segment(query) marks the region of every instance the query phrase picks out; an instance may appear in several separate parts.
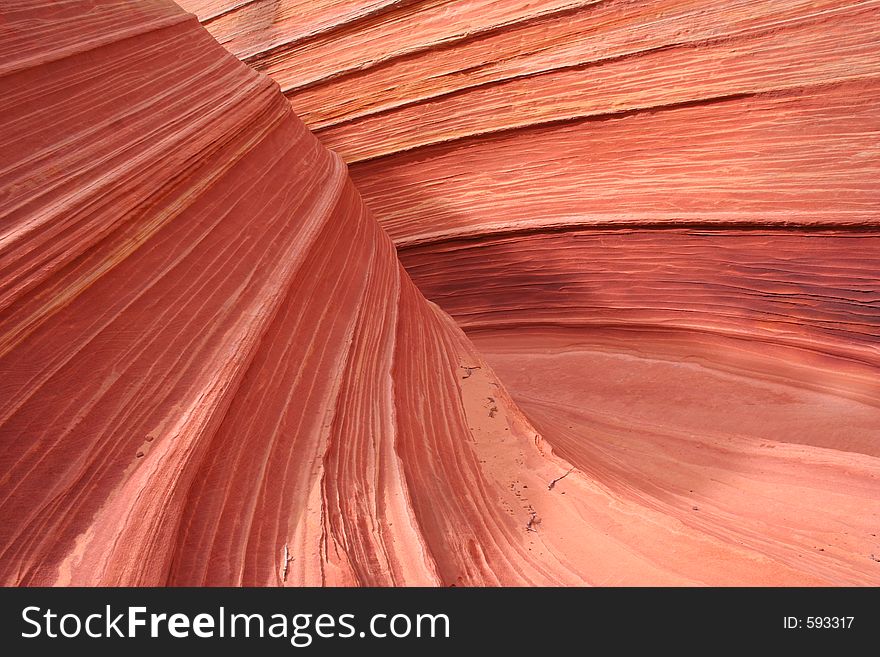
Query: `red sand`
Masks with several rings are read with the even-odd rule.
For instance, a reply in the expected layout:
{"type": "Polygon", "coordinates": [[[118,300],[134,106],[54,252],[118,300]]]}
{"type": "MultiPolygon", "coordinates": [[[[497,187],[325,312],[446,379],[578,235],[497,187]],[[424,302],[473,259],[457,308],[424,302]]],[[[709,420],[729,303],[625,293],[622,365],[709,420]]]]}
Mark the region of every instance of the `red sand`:
{"type": "Polygon", "coordinates": [[[880,584],[880,382],[880,152],[880,49],[874,32],[880,1],[541,0],[392,2],[384,0],[185,0],[208,30],[170,1],[48,4],[25,0],[0,17],[0,584],[165,585],[880,584]]]}

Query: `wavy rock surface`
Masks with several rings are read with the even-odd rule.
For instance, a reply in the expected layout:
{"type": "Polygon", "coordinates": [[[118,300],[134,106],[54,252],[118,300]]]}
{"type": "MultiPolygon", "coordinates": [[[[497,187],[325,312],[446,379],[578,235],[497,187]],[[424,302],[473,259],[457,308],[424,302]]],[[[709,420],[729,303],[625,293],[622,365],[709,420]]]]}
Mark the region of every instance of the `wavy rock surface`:
{"type": "MultiPolygon", "coordinates": [[[[880,351],[880,148],[880,48],[875,29],[878,1],[728,0],[465,2],[338,3],[312,13],[296,2],[187,2],[221,43],[247,63],[275,78],[299,115],[324,143],[343,156],[365,201],[395,241],[403,264],[423,293],[452,315],[469,334],[553,449],[619,503],[632,530],[616,550],[642,549],[665,568],[681,571],[685,550],[659,538],[657,517],[708,542],[696,580],[717,583],[779,583],[804,578],[836,583],[877,583],[878,466],[880,351]],[[797,572],[761,573],[720,549],[733,549],[797,572]]],[[[598,569],[598,582],[630,583],[620,568],[598,569]]]]}
{"type": "Polygon", "coordinates": [[[525,527],[531,511],[553,503],[540,484],[565,472],[564,464],[541,450],[530,427],[453,321],[421,296],[397,262],[392,243],[367,212],[338,157],[323,148],[296,118],[275,84],[229,56],[195,21],[171,3],[70,3],[53,12],[46,3],[21,3],[4,14],[0,183],[2,187],[0,387],[0,580],[5,584],[415,584],[573,582],[584,569],[583,557],[554,538],[540,552],[525,527]],[[519,474],[538,492],[528,504],[513,483],[519,474]]]}
{"type": "Polygon", "coordinates": [[[3,584],[430,584],[880,584],[876,530],[879,511],[878,298],[876,47],[869,28],[878,3],[705,2],[184,2],[240,63],[172,2],[71,2],[4,6],[0,33],[0,567],[3,584]],[[352,167],[322,146],[291,111],[291,105],[352,167]]]}

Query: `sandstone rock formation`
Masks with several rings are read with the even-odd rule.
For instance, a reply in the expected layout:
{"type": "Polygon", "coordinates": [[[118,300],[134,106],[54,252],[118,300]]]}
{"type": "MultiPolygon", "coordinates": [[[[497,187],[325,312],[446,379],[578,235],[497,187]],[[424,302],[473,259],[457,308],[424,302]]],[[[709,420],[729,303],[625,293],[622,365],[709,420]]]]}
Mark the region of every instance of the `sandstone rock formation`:
{"type": "Polygon", "coordinates": [[[6,584],[457,584],[880,584],[878,521],[880,514],[880,225],[878,221],[880,47],[874,30],[879,2],[613,1],[185,0],[202,22],[168,2],[26,2],[1,9],[0,58],[0,582],[6,584]]]}

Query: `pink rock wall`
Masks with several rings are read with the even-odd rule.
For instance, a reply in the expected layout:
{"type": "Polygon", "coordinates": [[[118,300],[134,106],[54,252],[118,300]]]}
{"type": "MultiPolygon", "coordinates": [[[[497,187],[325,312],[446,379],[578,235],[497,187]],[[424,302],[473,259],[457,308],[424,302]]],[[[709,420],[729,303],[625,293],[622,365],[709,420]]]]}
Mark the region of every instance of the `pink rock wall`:
{"type": "Polygon", "coordinates": [[[397,245],[401,260],[423,293],[455,317],[494,366],[518,403],[556,450],[617,494],[718,538],[805,571],[827,573],[842,550],[852,556],[850,582],[875,581],[877,497],[867,492],[838,507],[804,460],[849,457],[875,468],[880,427],[877,403],[880,344],[880,224],[878,220],[880,47],[873,27],[880,15],[878,2],[610,1],[595,2],[421,2],[339,8],[333,25],[291,3],[252,3],[204,23],[230,51],[277,80],[297,112],[323,142],[349,161],[353,181],[397,245]],[[796,478],[808,490],[786,488],[796,478]]]}
{"type": "Polygon", "coordinates": [[[877,177],[878,2],[820,2],[264,2],[183,2],[208,28],[170,2],[22,2],[3,8],[0,29],[0,527],[0,581],[5,584],[433,584],[877,584],[880,445],[877,177]]]}
{"type": "Polygon", "coordinates": [[[530,516],[491,468],[517,469],[513,459],[528,458],[536,467],[530,478],[559,476],[564,465],[538,448],[532,430],[452,320],[424,299],[398,264],[391,241],[367,213],[339,158],[322,147],[295,116],[274,83],[238,62],[174,4],[148,3],[142,13],[124,5],[71,4],[69,14],[49,15],[44,4],[24,3],[4,14],[2,120],[2,307],[0,426],[0,579],[5,584],[254,584],[258,585],[504,583],[573,581],[549,554],[528,554],[523,529],[530,516]],[[489,467],[475,455],[501,438],[522,452],[500,455],[489,467]],[[498,416],[491,427],[481,427],[482,404],[491,393],[498,416]],[[463,365],[482,368],[472,381],[462,379],[463,365]]]}

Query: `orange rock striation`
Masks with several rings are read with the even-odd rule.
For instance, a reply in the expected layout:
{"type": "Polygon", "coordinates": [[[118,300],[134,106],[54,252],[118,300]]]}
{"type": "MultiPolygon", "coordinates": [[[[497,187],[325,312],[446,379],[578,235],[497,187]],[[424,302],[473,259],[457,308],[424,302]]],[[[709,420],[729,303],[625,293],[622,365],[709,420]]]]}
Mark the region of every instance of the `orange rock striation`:
{"type": "MultiPolygon", "coordinates": [[[[880,325],[880,148],[880,44],[873,26],[880,17],[878,1],[727,0],[478,2],[338,3],[335,22],[292,2],[210,3],[217,18],[194,6],[208,29],[238,57],[275,78],[295,109],[322,141],[349,161],[357,188],[396,244],[403,264],[423,293],[455,317],[501,376],[516,400],[555,450],[612,493],[711,537],[834,583],[876,583],[878,492],[880,325]]],[[[702,572],[703,581],[772,583],[721,561],[702,572]]],[[[633,542],[650,545],[655,533],[636,510],[627,520],[640,526],[633,542]]],[[[665,567],[681,561],[674,548],[660,551],[665,567]]],[[[611,568],[605,582],[628,582],[611,568]]]]}
{"type": "Polygon", "coordinates": [[[287,584],[402,584],[572,582],[576,578],[549,552],[529,551],[525,526],[531,516],[505,477],[525,458],[536,465],[528,480],[558,477],[564,466],[540,451],[532,430],[452,320],[423,298],[400,267],[390,240],[366,211],[341,162],[306,131],[272,81],[230,57],[190,16],[171,3],[153,3],[135,11],[123,4],[67,3],[69,11],[47,16],[45,3],[22,3],[5,15],[2,88],[2,307],[0,427],[0,577],[4,584],[287,584]],[[496,440],[513,449],[496,455],[496,440]]]}
{"type": "Polygon", "coordinates": [[[703,0],[621,1],[185,0],[207,29],[171,2],[27,2],[3,9],[0,31],[0,548],[0,582],[7,584],[293,585],[732,584],[879,584],[877,524],[880,513],[880,225],[878,211],[880,51],[873,28],[880,2],[703,0]]]}

